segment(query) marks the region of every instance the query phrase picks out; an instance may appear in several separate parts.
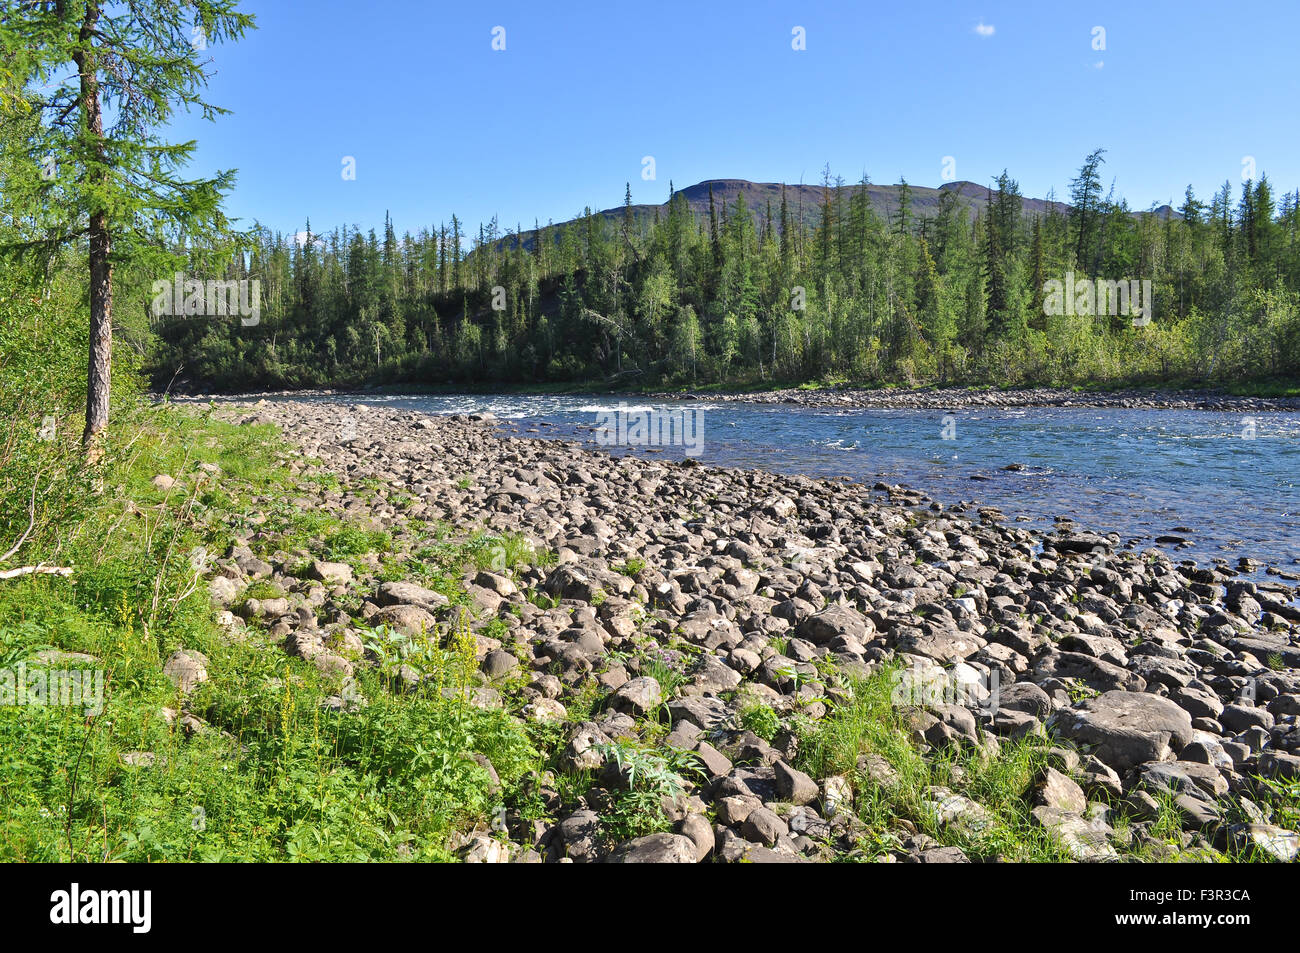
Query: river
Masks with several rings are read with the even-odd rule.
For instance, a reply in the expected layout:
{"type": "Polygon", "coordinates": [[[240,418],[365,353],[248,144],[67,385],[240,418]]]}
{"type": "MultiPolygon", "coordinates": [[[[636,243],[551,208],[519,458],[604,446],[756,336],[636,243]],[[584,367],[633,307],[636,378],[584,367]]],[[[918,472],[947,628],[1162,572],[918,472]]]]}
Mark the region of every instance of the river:
{"type": "MultiPolygon", "coordinates": [[[[596,426],[610,422],[601,412],[692,412],[698,438],[697,458],[703,463],[906,485],[948,505],[962,502],[999,508],[1007,518],[1031,527],[1050,528],[1058,517],[1071,517],[1081,529],[1115,533],[1138,548],[1157,545],[1202,563],[1246,556],[1292,573],[1300,570],[1300,413],[1056,408],[978,409],[943,412],[911,409],[833,409],[793,405],[660,401],[583,396],[371,394],[333,397],[303,396],[297,399],[381,405],[432,414],[492,413],[520,435],[597,441],[596,426]]],[[[686,450],[681,445],[658,447],[611,446],[611,452],[657,453],[661,458],[681,458],[686,450]]]]}

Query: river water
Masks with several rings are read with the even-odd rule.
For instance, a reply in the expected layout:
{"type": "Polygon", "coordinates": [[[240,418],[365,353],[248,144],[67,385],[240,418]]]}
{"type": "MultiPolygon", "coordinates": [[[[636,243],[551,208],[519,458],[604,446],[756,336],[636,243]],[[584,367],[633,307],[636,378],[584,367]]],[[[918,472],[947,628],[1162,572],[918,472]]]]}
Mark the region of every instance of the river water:
{"type": "MultiPolygon", "coordinates": [[[[596,446],[599,426],[614,422],[601,412],[654,413],[665,419],[689,410],[699,443],[691,449],[700,462],[814,476],[905,484],[949,505],[962,502],[993,506],[1023,525],[1048,528],[1058,516],[1071,517],[1081,529],[1118,533],[1141,548],[1157,545],[1199,562],[1248,556],[1292,573],[1300,568],[1300,413],[1058,408],[976,409],[967,410],[851,409],[700,401],[649,401],[592,396],[383,395],[331,397],[305,396],[297,399],[383,406],[435,414],[492,412],[521,435],[583,440],[596,446]],[[1181,536],[1185,543],[1155,543],[1159,536],[1181,536]]],[[[683,457],[686,448],[609,446],[611,452],[657,453],[659,459],[683,457]]]]}

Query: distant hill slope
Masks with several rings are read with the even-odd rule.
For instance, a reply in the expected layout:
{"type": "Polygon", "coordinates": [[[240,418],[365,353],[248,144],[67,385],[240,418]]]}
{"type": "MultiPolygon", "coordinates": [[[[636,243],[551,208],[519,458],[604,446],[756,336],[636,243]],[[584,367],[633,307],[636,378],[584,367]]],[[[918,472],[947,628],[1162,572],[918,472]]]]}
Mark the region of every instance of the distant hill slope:
{"type": "MultiPolygon", "coordinates": [[[[759,226],[765,221],[769,201],[773,218],[779,220],[781,196],[784,187],[789,217],[813,226],[819,221],[825,190],[823,186],[802,184],[758,183],[741,179],[712,179],[676,190],[685,197],[691,210],[698,215],[708,215],[710,187],[720,216],[723,208],[733,206],[738,193],[744,193],[746,203],[759,226]]],[[[910,184],[912,213],[920,218],[936,214],[942,194],[955,191],[971,215],[982,214],[997,191],[970,181],[956,181],[933,188],[910,184]]],[[[875,213],[885,219],[897,216],[903,185],[878,185],[873,183],[865,186],[875,213]]],[[[1022,196],[1022,211],[1025,216],[1047,215],[1053,207],[1063,215],[1070,209],[1067,203],[1022,196]]],[[[657,210],[662,217],[667,211],[667,202],[658,205],[638,204],[631,206],[637,220],[651,220],[657,210]]],[[[1171,206],[1163,205],[1152,211],[1134,213],[1139,215],[1154,214],[1160,217],[1182,218],[1171,206]]],[[[611,221],[621,221],[624,211],[623,205],[595,213],[611,221]]],[[[864,186],[845,184],[843,188],[846,202],[864,186]]],[[[526,230],[521,233],[525,247],[531,247],[534,231],[526,230]]],[[[498,242],[498,247],[514,247],[512,236],[498,242]]],[[[549,227],[560,228],[573,221],[554,223],[549,227]]]]}

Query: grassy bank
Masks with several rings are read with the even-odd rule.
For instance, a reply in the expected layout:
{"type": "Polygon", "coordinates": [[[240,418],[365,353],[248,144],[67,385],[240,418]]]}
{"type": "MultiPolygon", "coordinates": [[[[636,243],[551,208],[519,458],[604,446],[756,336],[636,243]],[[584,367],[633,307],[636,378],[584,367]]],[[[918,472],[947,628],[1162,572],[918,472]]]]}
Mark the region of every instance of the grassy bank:
{"type": "MultiPolygon", "coordinates": [[[[89,715],[83,707],[32,704],[0,707],[0,796],[6,805],[0,853],[4,860],[219,860],[444,858],[447,832],[488,818],[540,764],[534,738],[504,714],[471,708],[462,693],[399,695],[384,690],[384,668],[363,669],[356,686],[370,704],[348,715],[324,711],[321,703],[341,688],[307,663],[271,650],[264,633],[235,634],[213,621],[203,564],[206,554],[221,553],[253,524],[344,557],[383,542],[303,508],[261,513],[249,504],[252,496],[295,491],[277,435],[266,428],[242,428],[170,410],[140,407],[116,420],[113,445],[123,448],[104,463],[92,495],[72,526],[64,525],[57,558],[75,569],[71,578],[36,576],[0,583],[0,653],[6,667],[77,669],[104,672],[104,710],[89,715]],[[163,673],[165,660],[180,648],[204,654],[209,679],[185,698],[163,673]],[[485,754],[498,771],[503,793],[498,794],[471,753],[485,754]],[[177,486],[163,491],[151,482],[156,474],[177,474],[177,486]]],[[[445,672],[447,686],[467,685],[476,667],[462,652],[425,647],[423,662],[445,672]]]]}

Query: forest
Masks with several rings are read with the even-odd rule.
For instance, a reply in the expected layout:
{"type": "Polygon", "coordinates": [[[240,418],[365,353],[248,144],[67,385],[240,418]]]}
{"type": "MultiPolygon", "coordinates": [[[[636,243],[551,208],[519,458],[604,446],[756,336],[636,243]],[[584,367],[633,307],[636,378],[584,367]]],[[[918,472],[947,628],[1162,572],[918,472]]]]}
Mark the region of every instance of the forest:
{"type": "Polygon", "coordinates": [[[1205,203],[1189,187],[1179,208],[1135,212],[1104,183],[1105,149],[1087,156],[1070,183],[1067,202],[1034,203],[1046,212],[1028,213],[1017,182],[1005,171],[989,187],[981,210],[951,189],[927,215],[914,210],[905,182],[896,208],[882,216],[861,189],[824,170],[819,209],[798,216],[785,197],[750,208],[744,191],[698,211],[672,185],[663,206],[633,208],[629,187],[622,210],[586,213],[569,223],[503,231],[494,219],[471,237],[460,220],[399,235],[390,217],[380,232],[345,226],[288,235],[258,227],[188,253],[194,276],[260,280],[262,316],[256,327],[227,317],[146,315],[152,331],[148,362],[155,385],[226,390],[393,384],[451,386],[761,387],[806,382],[888,385],[1105,386],[1176,383],[1203,386],[1286,381],[1300,366],[1300,190],[1276,197],[1266,174],[1235,189],[1227,182],[1205,203]],[[1070,274],[1085,280],[1151,282],[1152,322],[1138,327],[1125,315],[1044,314],[1045,288],[1070,274]]]}

